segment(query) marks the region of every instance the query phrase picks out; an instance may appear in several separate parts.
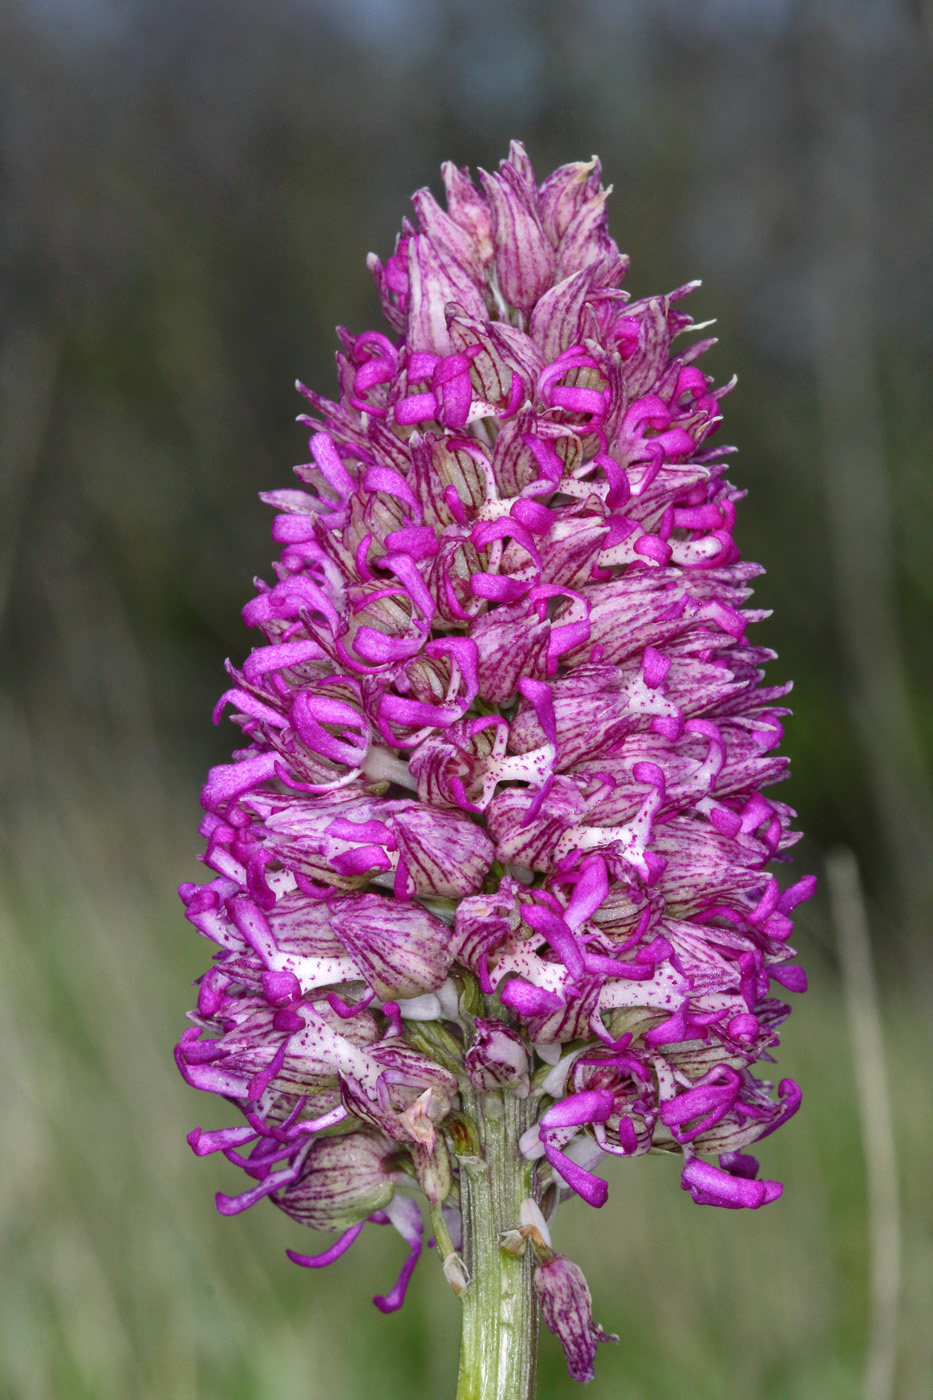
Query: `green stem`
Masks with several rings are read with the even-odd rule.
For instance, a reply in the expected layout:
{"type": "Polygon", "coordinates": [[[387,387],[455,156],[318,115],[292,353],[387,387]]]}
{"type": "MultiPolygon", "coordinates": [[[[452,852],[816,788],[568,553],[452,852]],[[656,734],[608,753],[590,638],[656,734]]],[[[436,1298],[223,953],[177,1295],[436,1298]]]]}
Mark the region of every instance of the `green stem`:
{"type": "Polygon", "coordinates": [[[521,1134],[533,1120],[533,1107],[509,1093],[482,1093],[464,1092],[464,1108],[477,1125],[483,1161],[461,1159],[461,1202],[464,1236],[464,1259],[471,1283],[462,1295],[463,1327],[457,1400],[534,1400],[537,1353],[537,1304],[532,1285],[533,1252],[529,1246],[521,1257],[500,1248],[500,1234],[519,1228],[521,1201],[533,1193],[533,1164],[523,1159],[517,1145],[521,1134]]]}

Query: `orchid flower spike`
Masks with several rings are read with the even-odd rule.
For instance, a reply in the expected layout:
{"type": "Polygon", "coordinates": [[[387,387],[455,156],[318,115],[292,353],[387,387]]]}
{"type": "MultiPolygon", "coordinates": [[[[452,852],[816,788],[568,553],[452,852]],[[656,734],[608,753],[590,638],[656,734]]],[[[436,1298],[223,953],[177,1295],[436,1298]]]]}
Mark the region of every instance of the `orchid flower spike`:
{"type": "Polygon", "coordinates": [[[398,1308],[425,1241],[416,1190],[429,1207],[436,1247],[467,1308],[484,1309],[480,1201],[495,1170],[515,1175],[515,1215],[492,1223],[515,1247],[498,1252],[564,1344],[572,1375],[587,1380],[602,1331],[593,1322],[585,1279],[541,1234],[558,1201],[577,1196],[598,1209],[610,1193],[601,1165],[653,1151],[682,1154],[684,1190],[699,1204],[756,1209],[781,1194],[745,1151],[797,1111],[800,1088],[755,1077],[756,1061],[772,1058],[788,1008],[781,993],[806,988],[789,943],[794,907],[813,893],[812,877],[782,887],[768,868],[796,842],[790,807],[765,792],[787,772],[779,745],[787,686],[762,681],[771,653],[747,636],[764,613],[748,605],[758,566],[742,560],[732,537],[741,493],[725,477],[728,448],[715,445],[724,393],[697,364],[712,340],[691,338],[685,287],[635,300],[622,287],[628,263],[610,236],[598,160],[563,166],[540,183],[517,142],[493,174],[443,167],[446,209],[423,189],[389,259],[369,258],[389,330],[340,333],[336,399],[303,388],[311,446],[293,487],[265,492],[280,556],[243,611],[257,641],[218,702],[243,735],[231,762],[212,769],[202,792],[208,883],[180,887],[188,918],[216,951],[176,1057],[186,1082],[231,1104],[234,1126],[190,1135],[195,1153],[223,1152],[248,1178],[242,1194],[217,1197],[221,1212],[236,1215],[266,1197],[300,1224],[335,1234],[325,1253],[289,1255],[309,1269],[335,1264],[368,1224],[393,1226],[407,1247],[399,1281],[375,1302],[384,1312],[398,1308]],[[524,1246],[530,1229],[549,1253],[534,1263],[524,1246]],[[519,1219],[520,1200],[530,1200],[538,1225],[519,1219]]]}

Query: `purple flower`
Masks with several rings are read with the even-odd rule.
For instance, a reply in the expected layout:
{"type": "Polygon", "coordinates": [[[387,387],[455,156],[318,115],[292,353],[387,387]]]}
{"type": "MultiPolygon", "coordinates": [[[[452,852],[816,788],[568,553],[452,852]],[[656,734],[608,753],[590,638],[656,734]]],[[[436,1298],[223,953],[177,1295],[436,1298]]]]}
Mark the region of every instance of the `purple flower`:
{"type": "Polygon", "coordinates": [[[588,1382],[594,1378],[594,1362],[598,1342],[618,1342],[618,1335],[605,1333],[592,1317],[592,1300],[584,1275],[577,1265],[563,1256],[547,1251],[550,1256],[535,1266],[533,1284],[539,1300],[545,1324],[561,1343],[565,1352],[569,1374],[577,1381],[588,1382]]]}
{"type": "MultiPolygon", "coordinates": [[[[338,1259],[368,1222],[395,1225],[410,1249],[399,1284],[378,1306],[398,1307],[422,1242],[419,1208],[396,1188],[417,1183],[434,1209],[457,1196],[465,1094],[514,1095],[536,1108],[520,1149],[536,1167],[536,1200],[578,1195],[601,1207],[609,1188],[595,1170],[609,1156],[681,1152],[684,1188],[697,1203],[754,1209],[781,1194],[741,1149],[772,1132],[798,1108],[799,1088],[784,1079],[777,1097],[752,1068],[776,1048],[788,1006],[770,988],[805,989],[788,943],[794,907],[814,892],[810,876],[782,890],[767,867],[796,841],[787,805],[763,794],[787,769],[777,754],[787,686],[763,684],[769,653],[746,636],[763,613],[747,606],[759,567],[741,560],[732,535],[740,492],[725,479],[727,448],[714,446],[724,392],[696,364],[710,340],[691,340],[683,300],[693,286],[635,301],[620,286],[628,263],[610,237],[598,162],[563,166],[540,184],[517,142],[499,169],[474,186],[466,172],[445,165],[446,211],[423,189],[391,258],[369,260],[391,333],[341,331],[336,401],[309,391],[310,460],[294,469],[301,486],[267,493],[280,558],[243,613],[258,642],[221,698],[245,739],[231,762],[211,770],[202,795],[209,883],[181,886],[188,918],[217,948],[176,1058],[189,1085],[224,1096],[241,1114],[237,1127],[190,1136],[195,1152],[222,1151],[253,1183],[218,1207],[232,1215],[266,1196],[300,1222],[343,1233],[323,1256],[291,1256],[313,1268],[338,1259]]],[[[538,1265],[534,1286],[580,1380],[590,1377],[598,1330],[580,1270],[557,1256],[538,1265]]]]}

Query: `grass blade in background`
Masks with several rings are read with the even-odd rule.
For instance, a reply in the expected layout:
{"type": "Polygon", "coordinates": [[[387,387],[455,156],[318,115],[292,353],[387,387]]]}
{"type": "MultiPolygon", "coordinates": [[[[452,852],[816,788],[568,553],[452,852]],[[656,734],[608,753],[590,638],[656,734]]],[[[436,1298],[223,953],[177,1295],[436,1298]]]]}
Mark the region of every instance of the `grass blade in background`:
{"type": "Polygon", "coordinates": [[[869,1263],[870,1313],[865,1366],[864,1400],[890,1400],[894,1393],[900,1301],[902,1244],[896,1153],[889,1081],[885,1061],[884,1039],[868,922],[856,858],[850,850],[839,849],[829,854],[826,862],[834,928],[841,961],[844,997],[853,1055],[866,1168],[867,1208],[870,1257],[869,1263]]]}

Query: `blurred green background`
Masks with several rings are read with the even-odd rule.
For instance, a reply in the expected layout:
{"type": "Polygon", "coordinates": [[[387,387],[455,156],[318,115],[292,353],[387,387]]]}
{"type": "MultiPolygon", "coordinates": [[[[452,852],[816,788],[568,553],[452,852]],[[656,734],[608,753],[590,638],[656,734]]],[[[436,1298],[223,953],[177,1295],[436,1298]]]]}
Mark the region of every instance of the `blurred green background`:
{"type": "MultiPolygon", "coordinates": [[[[933,1394],[933,1226],[929,912],[933,895],[931,624],[933,617],[933,418],[929,398],[933,13],[928,0],[137,0],[6,0],[0,8],[0,864],[1,1171],[0,1395],[18,1400],[309,1400],[452,1395],[457,1312],[432,1259],[421,1263],[404,1313],[383,1319],[368,1301],[394,1279],[402,1246],[382,1230],[321,1276],[294,1269],[283,1248],[314,1246],[266,1203],[234,1221],[213,1213],[214,1189],[238,1190],[235,1168],[191,1156],[183,1134],[227,1119],[176,1079],[170,1056],[206,954],[175,905],[174,885],[195,877],[200,778],[233,747],[233,730],[209,725],[226,655],[240,659],[251,644],[238,612],[273,553],[257,491],[285,485],[307,451],[293,379],[333,391],[334,325],[380,326],[364,254],[388,254],[412,190],[438,181],[442,159],[489,168],[522,136],[540,177],[565,160],[602,156],[615,238],[633,257],[627,286],[640,296],[703,277],[691,312],[720,320],[708,369],[741,382],[726,404],[727,438],[741,447],[730,477],[749,492],[737,529],[742,553],[767,565],[756,597],[775,614],[757,633],[781,655],[771,674],[796,678],[788,795],[807,830],[794,870],[821,872],[824,853],[840,843],[857,852],[867,892],[891,1077],[906,1248],[896,1394],[914,1400],[933,1394]]],[[[593,1399],[859,1397],[869,1304],[869,1235],[855,1076],[828,907],[821,898],[799,919],[799,945],[814,982],[787,1031],[779,1069],[804,1083],[803,1112],[761,1151],[766,1172],[786,1181],[785,1199],[757,1215],[696,1209],[666,1159],[614,1164],[608,1209],[566,1208],[555,1241],[588,1271],[598,1318],[622,1343],[600,1351],[593,1399]]],[[[543,1344],[541,1397],[574,1395],[556,1344],[543,1344]]]]}

